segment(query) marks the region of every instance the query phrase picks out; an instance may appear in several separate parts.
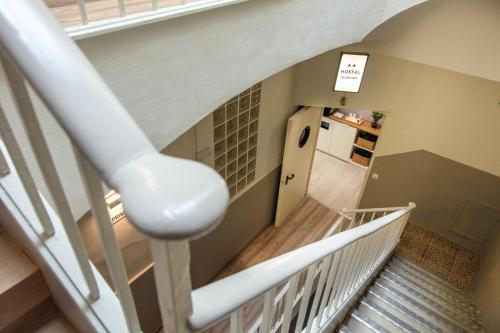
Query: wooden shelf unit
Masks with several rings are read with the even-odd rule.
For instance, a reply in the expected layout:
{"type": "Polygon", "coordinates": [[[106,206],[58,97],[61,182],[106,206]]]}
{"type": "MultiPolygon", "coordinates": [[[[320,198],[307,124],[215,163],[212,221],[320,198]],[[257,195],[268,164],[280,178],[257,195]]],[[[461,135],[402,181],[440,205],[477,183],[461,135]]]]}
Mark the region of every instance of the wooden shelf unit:
{"type": "Polygon", "coordinates": [[[368,168],[371,162],[372,156],[376,147],[376,143],[381,132],[381,128],[372,128],[370,121],[365,120],[360,124],[346,120],[344,112],[344,118],[339,118],[332,115],[322,118],[322,124],[318,141],[317,149],[349,163],[364,168],[368,168]],[[358,149],[368,152],[371,157],[366,157],[361,154],[355,154],[358,156],[353,156],[358,149]],[[361,138],[365,140],[359,140],[361,133],[366,133],[374,138],[361,138]],[[341,128],[350,128],[355,129],[355,133],[348,134],[352,132],[345,130],[341,128]],[[336,136],[335,145],[333,145],[331,139],[329,139],[332,135],[336,136]],[[333,134],[326,134],[332,130],[333,134]],[[340,149],[338,146],[345,147],[340,149]],[[338,125],[333,124],[338,123],[338,125]]]}
{"type": "Polygon", "coordinates": [[[350,163],[360,167],[367,168],[371,162],[373,155],[375,149],[376,143],[381,132],[381,128],[375,128],[375,129],[371,127],[371,122],[365,120],[360,124],[355,123],[347,120],[343,118],[337,118],[332,115],[328,117],[330,119],[357,129],[358,131],[355,139],[352,145],[351,153],[351,157],[349,160],[350,163]],[[357,143],[358,138],[362,132],[367,133],[371,135],[376,137],[373,149],[370,149],[362,146],[357,143]],[[368,160],[367,166],[352,160],[356,149],[361,149],[366,151],[372,154],[368,160]]]}

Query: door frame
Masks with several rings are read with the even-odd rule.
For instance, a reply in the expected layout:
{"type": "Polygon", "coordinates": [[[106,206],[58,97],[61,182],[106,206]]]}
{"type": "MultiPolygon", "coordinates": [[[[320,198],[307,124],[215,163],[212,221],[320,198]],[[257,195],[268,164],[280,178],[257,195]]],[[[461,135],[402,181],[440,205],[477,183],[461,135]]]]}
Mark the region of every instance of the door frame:
{"type": "MultiPolygon", "coordinates": [[[[361,202],[361,200],[362,196],[365,191],[371,172],[374,162],[376,157],[378,157],[377,151],[377,147],[376,145],[373,151],[372,157],[369,164],[367,169],[366,170],[366,174],[360,191],[356,200],[356,205],[355,203],[354,209],[358,209],[361,202]]],[[[388,126],[386,124],[390,112],[386,111],[382,112],[383,113],[384,121],[384,126],[388,126]]],[[[380,140],[383,135],[383,134],[382,130],[379,135],[377,141],[377,145],[381,144],[380,143],[380,140]]]]}
{"type": "MultiPolygon", "coordinates": [[[[372,157],[368,166],[366,169],[366,173],[359,193],[357,199],[356,197],[356,202],[353,209],[358,209],[361,202],[362,195],[365,191],[371,172],[375,159],[379,155],[375,152],[377,152],[377,147],[373,152],[372,157]]],[[[386,126],[387,118],[391,112],[387,111],[383,111],[384,118],[384,126],[386,126]]],[[[307,183],[307,188],[309,188],[309,182],[313,163],[311,165],[308,176],[307,183]]],[[[381,132],[377,140],[377,145],[381,144],[380,143],[380,139],[383,135],[383,132],[381,132]]],[[[313,162],[316,153],[316,148],[313,154],[313,162]]],[[[315,143],[316,145],[319,135],[319,130],[315,143]]],[[[321,114],[320,121],[320,126],[321,124],[322,116],[321,114]]],[[[326,107],[323,105],[321,111],[326,107]]]]}

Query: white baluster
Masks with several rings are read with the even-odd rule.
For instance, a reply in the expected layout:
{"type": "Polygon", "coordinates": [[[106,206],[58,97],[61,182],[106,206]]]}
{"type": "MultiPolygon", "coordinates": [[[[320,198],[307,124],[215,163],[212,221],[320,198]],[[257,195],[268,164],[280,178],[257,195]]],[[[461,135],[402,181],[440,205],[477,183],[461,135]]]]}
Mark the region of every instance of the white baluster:
{"type": "Polygon", "coordinates": [[[364,223],[363,222],[366,212],[363,212],[360,220],[358,226],[360,226],[364,223]]]}
{"type": "Polygon", "coordinates": [[[300,304],[299,311],[296,322],[295,333],[301,333],[307,309],[309,303],[309,299],[314,280],[315,280],[318,264],[317,262],[309,267],[307,272],[307,276],[302,295],[300,304]]]}
{"type": "MultiPolygon", "coordinates": [[[[320,267],[321,271],[318,283],[315,291],[315,295],[313,301],[310,311],[310,314],[315,314],[319,304],[320,299],[324,289],[325,284],[331,264],[332,264],[334,257],[338,256],[341,254],[338,252],[332,255],[331,255],[326,258],[321,262],[320,267]]],[[[312,326],[314,319],[314,315],[310,315],[308,319],[307,325],[305,333],[311,333],[312,326]]]]}
{"type": "Polygon", "coordinates": [[[10,172],[9,165],[8,167],[7,161],[2,151],[0,149],[0,177],[3,177],[9,174],[10,172]]]}
{"type": "Polygon", "coordinates": [[[85,0],[79,0],[78,5],[79,3],[79,9],[82,25],[87,25],[88,23],[88,18],[86,9],[85,0]]]}
{"type": "Polygon", "coordinates": [[[78,228],[73,216],[59,177],[56,171],[56,167],[53,161],[39,122],[37,118],[23,78],[16,66],[6,55],[2,55],[1,60],[16,106],[18,112],[39,166],[43,177],[61,219],[65,231],[70,241],[70,243],[74,251],[81,270],[88,287],[91,299],[95,299],[99,297],[99,292],[95,278],[91,268],[86,249],[78,228]]]}
{"type": "Polygon", "coordinates": [[[126,15],[126,8],[124,0],[118,0],[119,11],[120,13],[120,17],[125,17],[126,15]]]}
{"type": "Polygon", "coordinates": [[[339,229],[342,225],[345,218],[345,217],[341,215],[336,221],[333,226],[329,229],[327,233],[326,233],[324,238],[328,237],[338,232],[339,229]]]}
{"type": "Polygon", "coordinates": [[[242,333],[243,331],[243,315],[242,308],[238,308],[237,310],[231,313],[230,320],[230,333],[242,333]]]}
{"type": "Polygon", "coordinates": [[[158,9],[158,0],[152,0],[152,10],[155,11],[158,9]]]}
{"type": "Polygon", "coordinates": [[[284,317],[283,322],[281,328],[281,333],[288,333],[292,317],[294,304],[296,296],[298,282],[300,274],[299,272],[290,279],[289,284],[288,290],[285,298],[284,317]]]}
{"type": "Polygon", "coordinates": [[[128,282],[128,278],[119,246],[116,239],[105,201],[101,181],[97,173],[91,164],[81,154],[75,147],[75,154],[86,191],[88,199],[91,205],[98,232],[109,272],[119,299],[126,319],[129,332],[134,333],[139,333],[141,330],[133,297],[128,282]]]}
{"type": "MultiPolygon", "coordinates": [[[[336,274],[332,287],[332,290],[328,299],[328,301],[326,307],[326,317],[328,318],[329,314],[336,311],[335,304],[334,306],[334,302],[338,297],[339,292],[340,294],[339,286],[341,279],[342,273],[345,269],[346,264],[349,260],[349,259],[346,254],[345,256],[342,256],[341,260],[337,263],[336,274]]],[[[340,250],[343,251],[344,249],[340,250]]]]}
{"type": "Polygon", "coordinates": [[[335,253],[334,259],[332,263],[330,268],[328,277],[321,301],[318,313],[316,325],[317,328],[320,328],[322,324],[324,315],[324,311],[330,294],[336,292],[332,288],[334,281],[339,274],[341,274],[344,269],[347,256],[346,247],[335,253]]]}
{"type": "Polygon", "coordinates": [[[362,243],[363,239],[360,239],[356,241],[356,242],[353,256],[351,260],[351,265],[347,278],[346,291],[346,295],[350,295],[354,289],[356,280],[356,274],[359,268],[361,260],[361,255],[363,251],[362,243]]]}
{"type": "Polygon", "coordinates": [[[337,279],[335,289],[335,299],[332,304],[333,308],[333,311],[336,311],[340,305],[342,305],[341,301],[344,294],[344,286],[347,274],[350,268],[349,266],[350,260],[352,253],[353,248],[352,243],[342,249],[344,253],[344,260],[339,268],[339,279],[337,279]]]}
{"type": "Polygon", "coordinates": [[[27,195],[42,226],[44,235],[47,237],[54,235],[54,229],[45,207],[43,203],[39,192],[28,168],[19,146],[9,124],[2,107],[0,105],[0,134],[4,142],[7,149],[27,195]]]}
{"type": "Polygon", "coordinates": [[[348,260],[346,263],[346,268],[343,270],[339,286],[340,293],[337,299],[337,301],[336,308],[343,304],[342,303],[346,294],[347,290],[347,283],[348,283],[347,279],[349,274],[352,269],[352,263],[351,261],[353,257],[353,253],[354,253],[357,247],[357,243],[352,243],[346,247],[348,260]]]}
{"type": "Polygon", "coordinates": [[[276,287],[273,287],[273,288],[265,293],[264,298],[263,313],[263,317],[262,322],[259,329],[259,333],[267,333],[271,332],[272,323],[274,310],[274,303],[276,295],[276,287]]]}
{"type": "MultiPolygon", "coordinates": [[[[152,239],[150,241],[152,255],[155,263],[154,270],[157,289],[157,296],[159,301],[163,325],[165,332],[172,333],[179,333],[190,332],[187,320],[192,313],[191,287],[191,283],[189,267],[190,258],[189,249],[189,244],[187,240],[173,241],[168,241],[152,239]]],[[[237,328],[241,327],[240,319],[241,309],[236,311],[237,317],[237,328]]],[[[233,315],[231,315],[231,332],[233,332],[233,315]]]]}
{"type": "Polygon", "coordinates": [[[367,265],[369,255],[370,255],[373,244],[373,237],[376,236],[376,232],[375,234],[368,235],[368,236],[364,238],[364,251],[362,255],[362,259],[360,263],[360,268],[358,273],[356,277],[358,284],[362,283],[364,280],[368,264],[367,265]]]}
{"type": "Polygon", "coordinates": [[[355,224],[357,213],[354,213],[352,217],[351,221],[348,227],[348,230],[353,228],[355,224]]]}

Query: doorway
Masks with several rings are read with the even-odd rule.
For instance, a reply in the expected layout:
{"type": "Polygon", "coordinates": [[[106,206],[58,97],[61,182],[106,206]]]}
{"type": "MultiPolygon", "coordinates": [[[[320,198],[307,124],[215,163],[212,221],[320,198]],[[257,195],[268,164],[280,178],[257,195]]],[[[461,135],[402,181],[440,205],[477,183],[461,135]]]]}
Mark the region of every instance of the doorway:
{"type": "Polygon", "coordinates": [[[367,179],[381,130],[383,120],[374,123],[373,118],[379,118],[374,112],[365,110],[342,109],[326,107],[312,107],[301,109],[289,119],[285,145],[275,226],[279,226],[300,202],[307,197],[316,201],[333,211],[340,212],[344,209],[354,209],[358,206],[361,194],[367,179]],[[301,131],[308,126],[311,127],[310,136],[316,135],[313,139],[308,141],[308,148],[303,150],[300,144],[301,131]],[[293,182],[296,177],[302,181],[293,182]],[[315,122],[317,126],[311,126],[315,122]]]}
{"type": "Polygon", "coordinates": [[[318,137],[307,194],[311,197],[334,211],[340,212],[344,209],[353,209],[357,208],[369,171],[380,135],[383,122],[383,117],[382,113],[365,110],[344,109],[324,107],[318,137]]]}
{"type": "Polygon", "coordinates": [[[337,212],[341,212],[343,208],[351,209],[355,209],[362,189],[367,170],[342,160],[320,150],[316,150],[313,162],[307,195],[325,206],[337,212]]]}

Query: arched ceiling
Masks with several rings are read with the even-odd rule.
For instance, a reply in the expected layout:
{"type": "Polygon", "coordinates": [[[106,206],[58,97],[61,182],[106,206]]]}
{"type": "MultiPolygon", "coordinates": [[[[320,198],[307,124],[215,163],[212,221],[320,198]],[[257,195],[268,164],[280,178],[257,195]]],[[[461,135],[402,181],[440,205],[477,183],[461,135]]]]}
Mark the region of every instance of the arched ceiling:
{"type": "Polygon", "coordinates": [[[373,51],[405,59],[496,81],[500,81],[500,0],[432,0],[414,7],[393,17],[371,32],[365,39],[363,44],[369,46],[373,51]]]}

